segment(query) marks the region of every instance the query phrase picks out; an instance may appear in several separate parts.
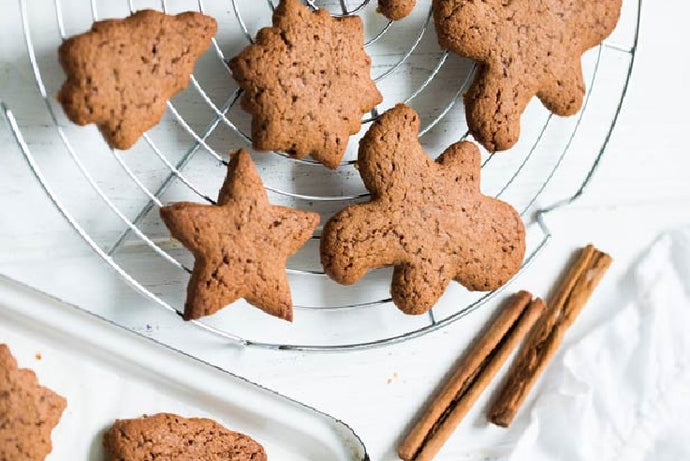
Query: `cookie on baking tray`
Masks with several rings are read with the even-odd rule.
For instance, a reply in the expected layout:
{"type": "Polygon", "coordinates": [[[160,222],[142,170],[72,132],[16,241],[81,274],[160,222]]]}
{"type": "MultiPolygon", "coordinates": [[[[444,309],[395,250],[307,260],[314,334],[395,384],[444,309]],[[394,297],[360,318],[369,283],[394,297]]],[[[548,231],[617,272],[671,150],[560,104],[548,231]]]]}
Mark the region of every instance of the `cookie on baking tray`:
{"type": "Polygon", "coordinates": [[[241,298],[269,314],[290,321],[292,320],[292,301],[286,273],[286,260],[298,250],[312,235],[319,222],[319,214],[270,204],[259,175],[247,150],[240,150],[230,160],[227,176],[215,205],[180,202],[160,209],[160,215],[174,238],[178,240],[194,254],[195,262],[188,286],[184,318],[189,320],[212,314],[229,304],[241,298]]]}
{"type": "Polygon", "coordinates": [[[581,65],[581,55],[587,50],[600,43],[613,31],[620,14],[621,0],[482,0],[433,0],[433,11],[439,44],[444,48],[479,62],[480,66],[472,86],[464,96],[468,124],[473,137],[490,151],[506,150],[517,142],[520,132],[520,117],[532,97],[536,95],[549,110],[558,115],[565,116],[576,114],[581,107],[585,90],[581,65]]]}
{"type": "Polygon", "coordinates": [[[273,13],[273,26],[261,29],[254,42],[229,62],[233,77],[244,91],[241,106],[252,115],[252,136],[254,148],[264,151],[274,150],[283,151],[300,159],[309,155],[330,168],[337,167],[345,152],[349,137],[360,130],[362,114],[369,112],[383,99],[370,76],[371,60],[364,50],[363,21],[357,16],[334,18],[324,9],[312,11],[298,0],[282,0],[273,13]]]}
{"type": "Polygon", "coordinates": [[[40,385],[34,372],[28,369],[19,369],[15,360],[7,346],[0,343],[0,461],[31,461],[44,460],[52,450],[51,432],[58,423],[67,404],[66,400],[49,389],[40,385]]]}
{"type": "Polygon", "coordinates": [[[378,0],[378,11],[390,20],[399,20],[404,18],[409,15],[416,5],[416,0],[378,0]]]}
{"type": "Polygon", "coordinates": [[[468,141],[451,145],[434,163],[427,155],[418,141],[419,118],[416,111],[400,103],[376,120],[361,141],[358,160],[359,173],[371,195],[371,202],[349,206],[332,217],[325,225],[321,240],[321,258],[326,273],[341,284],[354,284],[370,269],[394,265],[391,293],[395,304],[406,314],[422,314],[433,306],[453,279],[471,290],[486,291],[495,289],[506,283],[519,269],[525,253],[525,230],[519,214],[507,203],[481,194],[479,186],[480,176],[480,155],[476,146],[468,141]]]}
{"type": "Polygon", "coordinates": [[[141,10],[124,19],[113,19],[95,22],[89,31],[66,40],[59,48],[59,60],[68,77],[57,97],[69,119],[79,125],[96,124],[111,148],[128,149],[149,129],[156,125],[165,113],[167,101],[174,95],[186,88],[195,63],[208,47],[217,27],[215,19],[199,13],[187,12],[172,16],[152,10],[141,10]]]}
{"type": "Polygon", "coordinates": [[[109,456],[108,461],[148,461],[155,460],[166,461],[187,460],[224,461],[266,461],[267,457],[263,447],[247,435],[231,431],[213,420],[202,418],[184,418],[175,414],[162,413],[135,419],[117,420],[103,437],[103,445],[109,456]]]}

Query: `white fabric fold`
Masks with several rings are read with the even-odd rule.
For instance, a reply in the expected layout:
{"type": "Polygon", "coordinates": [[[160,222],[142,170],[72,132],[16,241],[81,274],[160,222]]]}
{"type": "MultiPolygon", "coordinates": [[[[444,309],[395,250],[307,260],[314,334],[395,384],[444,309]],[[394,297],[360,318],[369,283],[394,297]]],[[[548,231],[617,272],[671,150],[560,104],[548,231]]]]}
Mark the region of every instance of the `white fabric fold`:
{"type": "Polygon", "coordinates": [[[690,460],[690,425],[686,419],[690,414],[690,228],[663,235],[656,241],[630,274],[633,298],[611,318],[595,328],[566,350],[547,370],[530,413],[530,421],[520,436],[509,459],[513,461],[556,460],[617,460],[690,460]]]}

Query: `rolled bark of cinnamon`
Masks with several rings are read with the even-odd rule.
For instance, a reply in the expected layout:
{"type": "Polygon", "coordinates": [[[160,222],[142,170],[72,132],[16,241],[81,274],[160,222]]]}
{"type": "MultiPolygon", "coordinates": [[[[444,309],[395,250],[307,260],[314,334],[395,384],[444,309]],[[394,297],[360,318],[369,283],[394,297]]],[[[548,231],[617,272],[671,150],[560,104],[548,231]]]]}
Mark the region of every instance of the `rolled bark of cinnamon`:
{"type": "Polygon", "coordinates": [[[426,410],[399,447],[398,452],[400,458],[406,461],[428,461],[432,459],[452,433],[511,353],[544,311],[545,305],[541,299],[532,300],[532,295],[524,290],[511,297],[508,303],[479,340],[472,346],[461,362],[453,375],[426,410]]]}
{"type": "Polygon", "coordinates": [[[566,275],[547,310],[530,334],[521,348],[506,378],[505,383],[488,412],[488,419],[494,424],[505,427],[510,425],[529,392],[561,344],[566,331],[573,323],[610,266],[612,259],[609,255],[598,250],[590,244],[581,251],[579,256],[566,275]]]}

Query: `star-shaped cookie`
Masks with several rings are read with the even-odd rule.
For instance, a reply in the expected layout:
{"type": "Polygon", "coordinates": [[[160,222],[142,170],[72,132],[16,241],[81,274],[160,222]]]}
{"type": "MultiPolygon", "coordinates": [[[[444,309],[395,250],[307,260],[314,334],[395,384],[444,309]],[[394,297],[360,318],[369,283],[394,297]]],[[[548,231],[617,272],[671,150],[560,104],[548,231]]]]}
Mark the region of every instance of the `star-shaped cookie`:
{"type": "Polygon", "coordinates": [[[134,145],[144,132],[156,125],[165,113],[167,101],[174,95],[186,88],[195,63],[208,47],[217,27],[215,19],[199,13],[187,12],[172,16],[151,10],[142,10],[125,19],[111,19],[94,23],[90,31],[68,39],[59,47],[59,60],[68,77],[57,97],[69,119],[79,125],[96,123],[110,146],[119,149],[127,149],[134,145]]]}
{"type": "Polygon", "coordinates": [[[65,399],[39,384],[33,371],[19,368],[7,345],[0,344],[0,461],[43,461],[52,450],[51,432],[58,423],[67,404],[65,399]]]}
{"type": "Polygon", "coordinates": [[[160,208],[160,213],[171,234],[193,253],[195,261],[188,287],[184,313],[185,320],[195,319],[212,314],[240,298],[274,316],[292,321],[292,301],[286,273],[286,262],[312,235],[319,222],[319,214],[270,205],[260,178],[248,152],[241,149],[230,161],[226,179],[219,194],[217,206],[183,202],[160,208]]]}
{"type": "Polygon", "coordinates": [[[482,195],[480,191],[480,155],[476,146],[468,141],[451,145],[434,163],[425,153],[418,140],[419,120],[415,110],[400,104],[380,116],[361,140],[358,161],[359,172],[372,197],[370,203],[351,205],[338,213],[325,224],[321,242],[321,257],[326,273],[339,283],[355,284],[369,269],[395,265],[391,291],[394,302],[406,314],[422,314],[433,306],[453,279],[471,290],[485,291],[495,289],[506,283],[520,267],[525,251],[525,234],[523,224],[517,212],[507,203],[482,195]]]}
{"type": "Polygon", "coordinates": [[[370,76],[371,60],[364,50],[363,22],[357,15],[333,19],[326,10],[311,11],[298,0],[282,0],[273,13],[273,27],[262,28],[258,33],[254,44],[247,47],[229,63],[233,76],[243,90],[242,107],[252,115],[252,135],[254,148],[264,151],[275,150],[286,152],[298,158],[309,155],[330,168],[336,168],[345,152],[349,136],[359,131],[363,114],[371,110],[383,99],[370,76]]]}
{"type": "Polygon", "coordinates": [[[622,0],[433,0],[433,9],[439,44],[444,48],[477,61],[482,65],[471,87],[464,97],[468,124],[472,135],[490,151],[505,150],[517,143],[520,131],[520,117],[532,97],[536,95],[549,110],[560,116],[574,115],[581,107],[585,90],[581,66],[581,55],[590,48],[600,43],[613,31],[620,14],[622,0]]]}

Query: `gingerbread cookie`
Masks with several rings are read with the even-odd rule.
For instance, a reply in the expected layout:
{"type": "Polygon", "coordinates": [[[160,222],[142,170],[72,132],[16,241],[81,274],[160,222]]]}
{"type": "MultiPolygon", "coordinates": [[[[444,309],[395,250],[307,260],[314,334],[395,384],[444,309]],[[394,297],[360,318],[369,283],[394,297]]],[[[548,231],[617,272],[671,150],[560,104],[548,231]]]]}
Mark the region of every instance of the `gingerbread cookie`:
{"type": "Polygon", "coordinates": [[[184,318],[188,320],[212,314],[241,297],[273,316],[292,321],[292,301],[286,273],[286,260],[310,238],[319,222],[319,214],[278,206],[272,206],[268,201],[264,187],[248,152],[241,149],[230,161],[226,180],[219,194],[217,206],[185,202],[177,203],[160,209],[161,216],[174,238],[182,242],[195,256],[195,262],[189,283],[184,318]]]}
{"type": "Polygon", "coordinates": [[[418,115],[410,107],[400,104],[385,113],[373,124],[360,143],[358,165],[360,174],[371,195],[370,203],[351,205],[338,213],[325,224],[321,242],[321,257],[326,273],[339,283],[354,284],[370,269],[395,265],[391,290],[394,303],[406,314],[422,314],[433,306],[453,278],[470,290],[486,291],[495,289],[506,283],[520,267],[525,251],[525,234],[523,224],[517,212],[509,204],[480,194],[480,155],[476,146],[468,141],[451,145],[434,163],[426,154],[417,139],[419,126],[418,115]]]}
{"type": "Polygon", "coordinates": [[[38,383],[35,373],[27,369],[19,369],[7,345],[0,344],[0,461],[25,461],[44,460],[52,450],[51,435],[53,428],[57,425],[66,406],[66,400],[38,383]]]}
{"type": "Polygon", "coordinates": [[[409,15],[416,5],[416,0],[378,0],[378,11],[389,19],[394,20],[399,20],[404,18],[409,15]]]}
{"type": "Polygon", "coordinates": [[[217,27],[215,19],[198,13],[188,12],[172,16],[151,10],[142,10],[125,19],[112,19],[94,23],[90,31],[66,40],[59,48],[59,60],[68,77],[57,97],[69,119],[80,126],[95,122],[111,148],[128,149],[149,129],[156,125],[165,113],[167,101],[174,95],[186,88],[195,63],[208,47],[217,27]]]}
{"type": "Polygon", "coordinates": [[[244,91],[241,106],[252,115],[252,130],[253,146],[261,151],[277,150],[286,152],[298,158],[309,155],[330,168],[336,168],[345,152],[349,137],[360,130],[362,114],[371,110],[383,99],[370,77],[371,59],[365,52],[362,20],[357,15],[333,19],[326,10],[311,11],[298,0],[281,0],[273,15],[273,26],[259,30],[254,44],[247,47],[229,63],[233,76],[244,91]]]}
{"type": "Polygon", "coordinates": [[[172,414],[161,413],[136,419],[117,420],[103,438],[103,445],[109,456],[109,461],[149,461],[153,460],[168,461],[194,460],[217,461],[266,461],[267,457],[263,447],[247,435],[231,431],[211,419],[199,418],[185,418],[172,414]]]}
{"type": "Polygon", "coordinates": [[[518,141],[520,129],[520,117],[532,97],[536,95],[548,109],[558,115],[574,115],[581,107],[585,90],[581,66],[581,55],[590,48],[602,42],[614,29],[620,14],[621,0],[433,0],[433,10],[439,44],[444,48],[477,61],[481,64],[473,84],[464,97],[469,128],[473,136],[490,151],[506,150],[518,141]]]}

